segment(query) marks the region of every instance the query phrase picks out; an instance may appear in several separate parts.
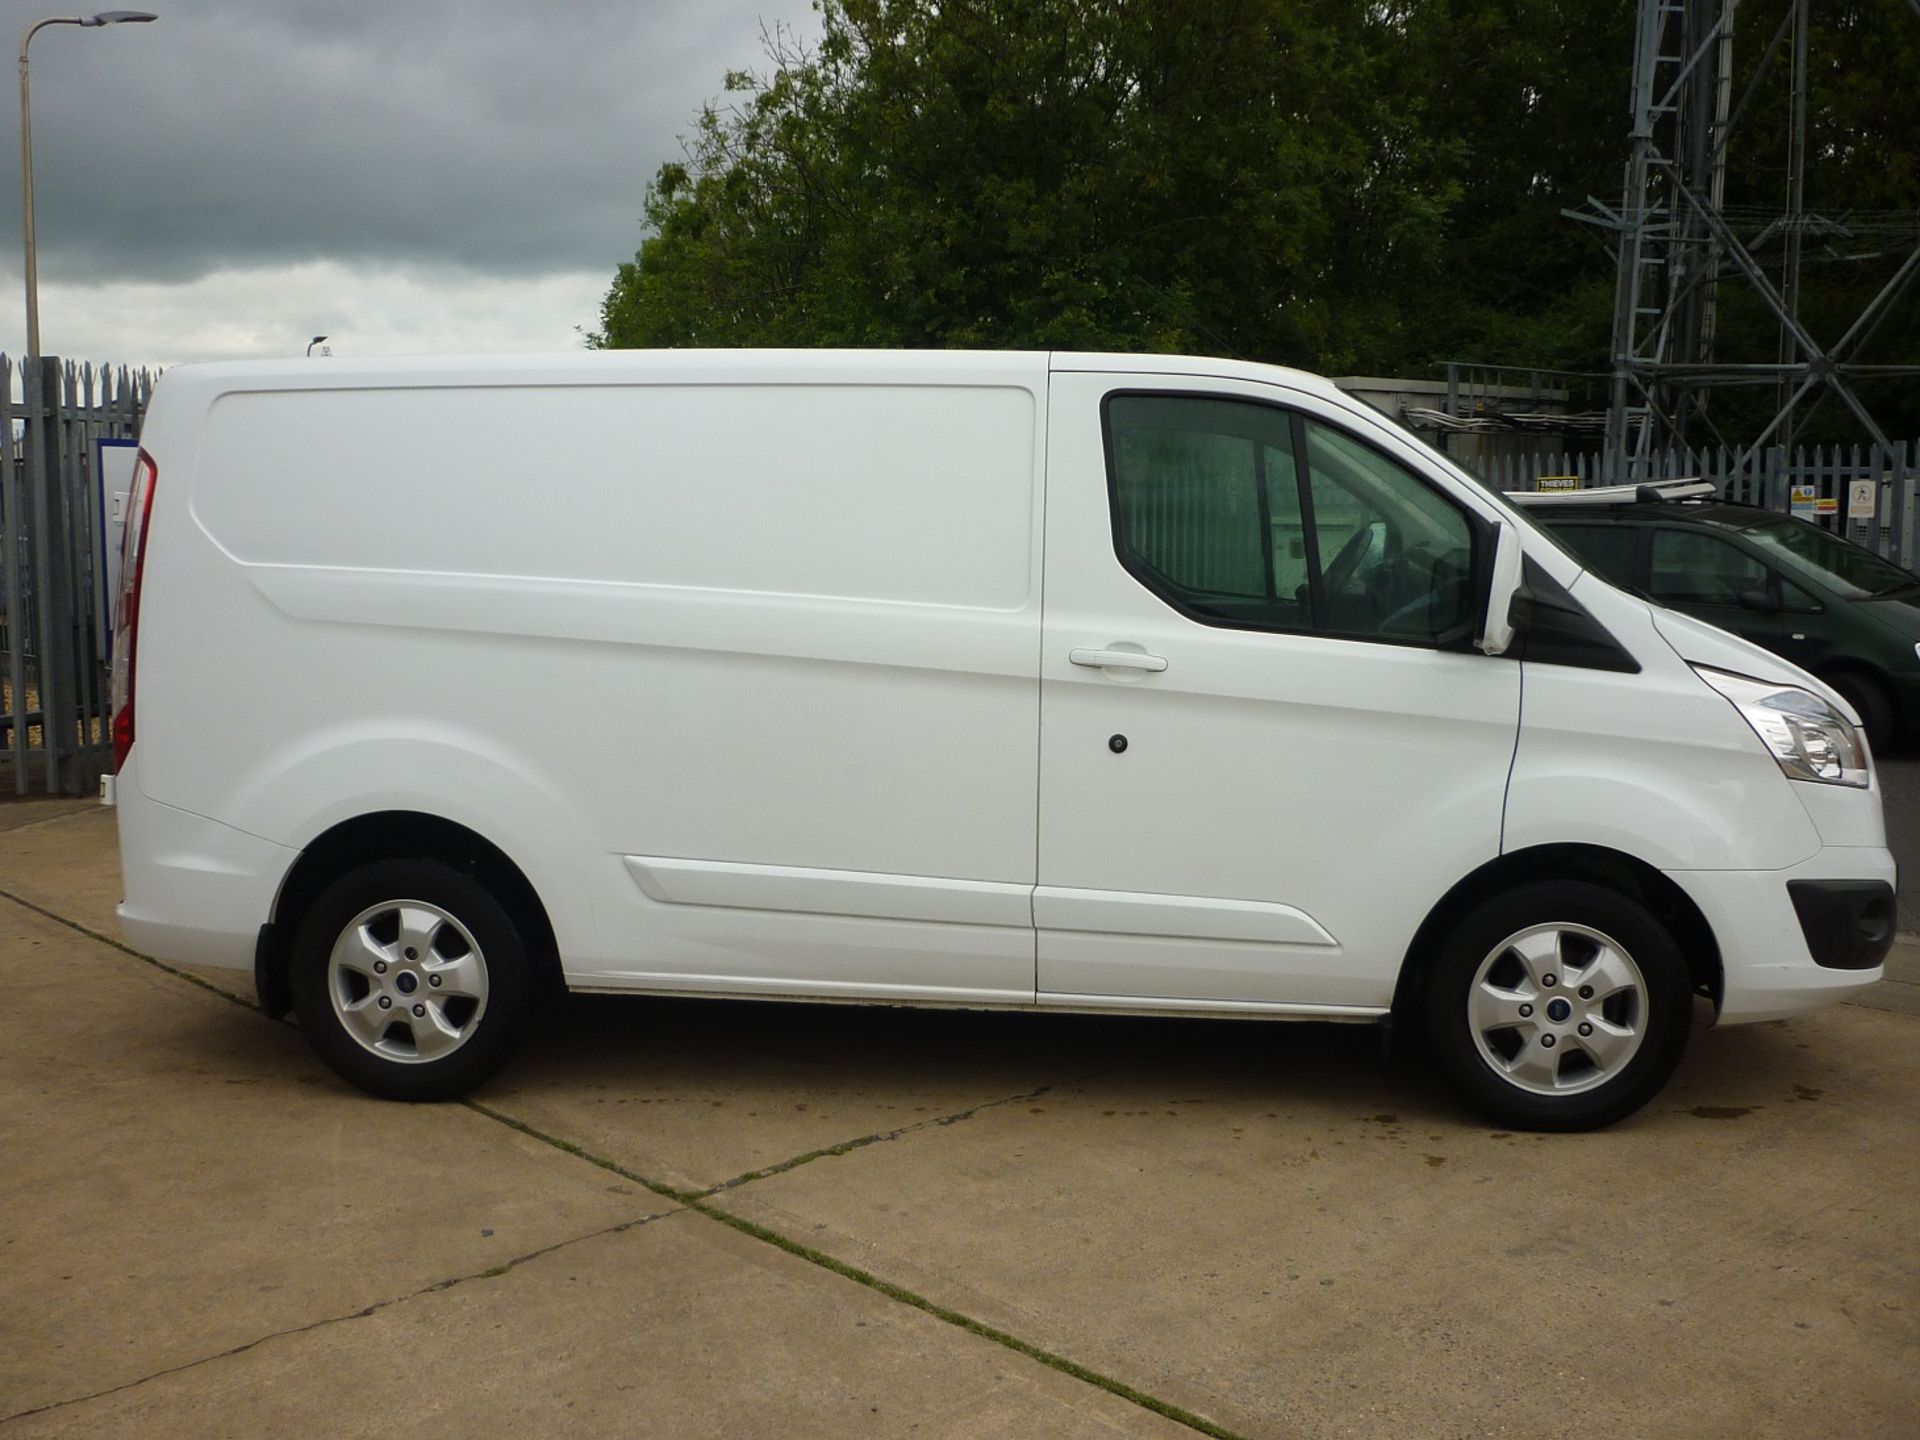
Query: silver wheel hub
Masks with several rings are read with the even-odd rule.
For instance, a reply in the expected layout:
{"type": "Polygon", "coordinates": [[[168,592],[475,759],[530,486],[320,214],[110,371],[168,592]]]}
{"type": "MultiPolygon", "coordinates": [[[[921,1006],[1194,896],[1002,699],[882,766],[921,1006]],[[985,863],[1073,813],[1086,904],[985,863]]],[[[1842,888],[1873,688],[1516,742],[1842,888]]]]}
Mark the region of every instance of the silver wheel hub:
{"type": "Polygon", "coordinates": [[[420,900],[392,900],[367,908],[343,928],[328,959],[327,988],[334,1014],[348,1034],[365,1049],[385,1059],[406,1063],[423,1063],[443,1058],[471,1039],[486,1009],[488,986],[485,959],[469,930],[440,906],[420,900]]]}
{"type": "Polygon", "coordinates": [[[1619,1075],[1639,1052],[1645,1033],[1647,993],[1644,977],[1626,949],[1600,931],[1569,923],[1547,923],[1516,932],[1492,949],[1477,969],[1467,999],[1468,1021],[1477,1050],[1491,1069],[1515,1087],[1539,1095],[1565,1095],[1590,1090],[1619,1075]]]}

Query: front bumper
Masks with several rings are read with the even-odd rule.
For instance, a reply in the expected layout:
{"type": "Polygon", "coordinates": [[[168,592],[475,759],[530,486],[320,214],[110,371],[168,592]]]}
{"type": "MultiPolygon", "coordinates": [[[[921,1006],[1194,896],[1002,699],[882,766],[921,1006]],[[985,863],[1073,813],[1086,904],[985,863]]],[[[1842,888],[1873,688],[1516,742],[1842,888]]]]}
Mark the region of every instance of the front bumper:
{"type": "MultiPolygon", "coordinates": [[[[1891,940],[1890,901],[1896,879],[1896,862],[1884,847],[1828,847],[1803,863],[1784,870],[1742,871],[1668,871],[1669,875],[1698,905],[1718,942],[1723,975],[1717,1022],[1726,1025],[1794,1017],[1855,996],[1882,979],[1885,948],[1860,968],[1841,968],[1817,962],[1790,885],[1797,884],[1816,893],[1832,893],[1834,881],[1849,889],[1864,884],[1889,896],[1887,938],[1891,940]]],[[[1857,950],[1849,950],[1855,959],[1869,958],[1857,950]]]]}

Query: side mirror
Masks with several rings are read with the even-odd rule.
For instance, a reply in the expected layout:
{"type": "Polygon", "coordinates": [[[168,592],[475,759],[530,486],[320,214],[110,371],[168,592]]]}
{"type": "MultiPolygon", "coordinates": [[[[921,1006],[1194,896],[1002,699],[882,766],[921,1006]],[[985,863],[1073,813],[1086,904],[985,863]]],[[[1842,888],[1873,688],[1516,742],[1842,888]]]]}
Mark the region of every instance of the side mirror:
{"type": "Polygon", "coordinates": [[[1494,528],[1494,542],[1485,612],[1480,633],[1475,642],[1477,648],[1490,656],[1506,653],[1518,633],[1516,610],[1522,609],[1515,603],[1523,597],[1522,578],[1523,552],[1518,533],[1512,524],[1500,521],[1494,528]]]}
{"type": "Polygon", "coordinates": [[[1754,587],[1741,593],[1738,598],[1738,603],[1742,608],[1769,615],[1779,613],[1783,607],[1780,601],[1772,595],[1766,587],[1754,587]]]}

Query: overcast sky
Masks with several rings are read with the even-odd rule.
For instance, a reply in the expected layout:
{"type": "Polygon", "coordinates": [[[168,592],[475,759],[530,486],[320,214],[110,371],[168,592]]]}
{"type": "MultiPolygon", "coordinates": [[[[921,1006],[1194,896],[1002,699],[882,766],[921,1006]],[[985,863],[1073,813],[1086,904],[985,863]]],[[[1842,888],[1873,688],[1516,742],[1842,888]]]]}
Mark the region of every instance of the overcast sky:
{"type": "MultiPolygon", "coordinates": [[[[617,267],[639,247],[644,188],[662,161],[676,157],[701,102],[719,95],[728,68],[763,68],[762,28],[783,24],[811,39],[819,27],[808,0],[141,0],[161,16],[155,24],[40,30],[31,47],[36,229],[43,350],[77,359],[144,364],[299,353],[313,335],[326,333],[336,354],[578,349],[617,267]]],[[[0,352],[24,352],[18,115],[0,157],[0,352]]],[[[5,0],[5,45],[46,15],[76,14],[40,0],[5,0]]]]}

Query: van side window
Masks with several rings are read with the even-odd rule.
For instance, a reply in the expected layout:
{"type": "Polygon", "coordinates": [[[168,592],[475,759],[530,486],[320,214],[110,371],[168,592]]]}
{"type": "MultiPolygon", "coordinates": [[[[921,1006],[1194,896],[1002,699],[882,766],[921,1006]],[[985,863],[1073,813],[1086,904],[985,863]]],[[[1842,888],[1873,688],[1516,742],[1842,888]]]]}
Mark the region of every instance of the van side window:
{"type": "Polygon", "coordinates": [[[1195,397],[1121,396],[1109,402],[1110,461],[1117,549],[1136,575],[1179,608],[1210,620],[1269,628],[1305,629],[1310,623],[1307,536],[1303,526],[1288,415],[1266,407],[1195,397]]]}
{"type": "Polygon", "coordinates": [[[1662,602],[1715,606],[1738,606],[1742,593],[1767,586],[1768,567],[1723,538],[1700,532],[1661,529],[1653,531],[1648,592],[1662,602]]]}
{"type": "Polygon", "coordinates": [[[1320,554],[1325,603],[1325,629],[1340,634],[1438,642],[1471,627],[1474,621],[1471,532],[1465,516],[1448,500],[1392,460],[1351,436],[1314,420],[1305,422],[1313,524],[1320,554]]]}
{"type": "Polygon", "coordinates": [[[1471,533],[1465,516],[1439,493],[1368,445],[1337,429],[1272,406],[1210,397],[1122,394],[1109,397],[1106,408],[1115,544],[1120,560],[1135,577],[1177,609],[1207,623],[1431,643],[1463,637],[1473,625],[1471,533]]]}

